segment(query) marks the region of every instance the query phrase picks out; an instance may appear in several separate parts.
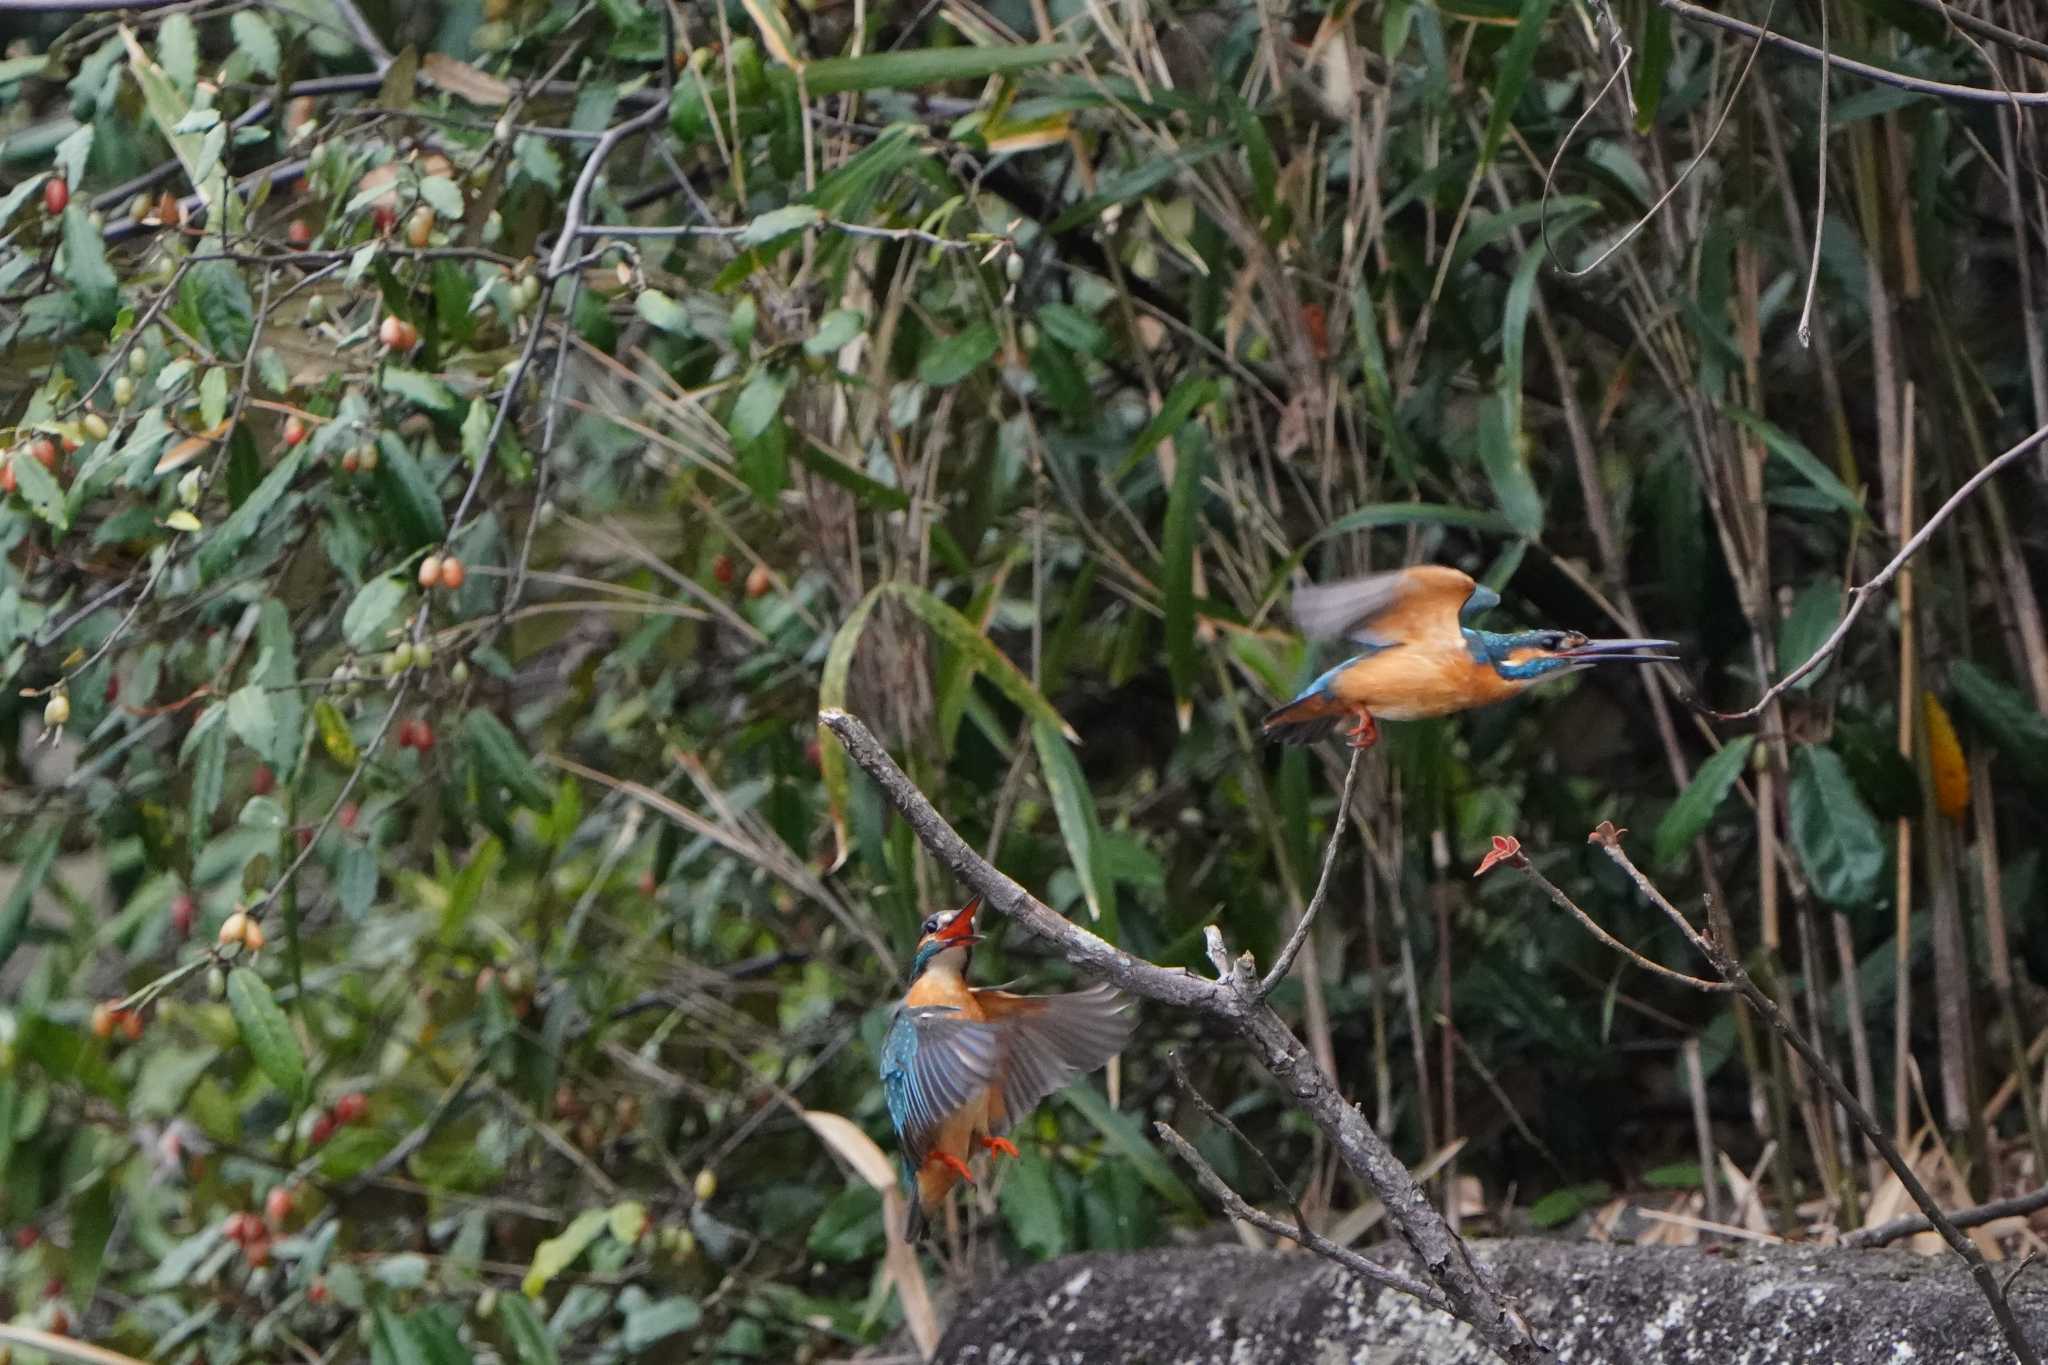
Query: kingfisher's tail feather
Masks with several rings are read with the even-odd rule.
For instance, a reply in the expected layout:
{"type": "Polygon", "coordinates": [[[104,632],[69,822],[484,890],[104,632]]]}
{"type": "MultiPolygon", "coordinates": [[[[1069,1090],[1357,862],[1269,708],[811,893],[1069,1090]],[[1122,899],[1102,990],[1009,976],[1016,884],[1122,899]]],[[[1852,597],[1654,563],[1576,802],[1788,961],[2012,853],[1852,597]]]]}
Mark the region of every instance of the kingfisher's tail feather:
{"type": "Polygon", "coordinates": [[[927,1229],[927,1221],[922,1202],[914,1189],[907,1200],[909,1205],[905,1226],[905,1240],[914,1246],[923,1238],[927,1229]]]}
{"type": "Polygon", "coordinates": [[[1268,740],[1289,745],[1313,744],[1328,738],[1351,714],[1326,693],[1318,691],[1306,694],[1268,713],[1262,722],[1262,732],[1268,740]]]}

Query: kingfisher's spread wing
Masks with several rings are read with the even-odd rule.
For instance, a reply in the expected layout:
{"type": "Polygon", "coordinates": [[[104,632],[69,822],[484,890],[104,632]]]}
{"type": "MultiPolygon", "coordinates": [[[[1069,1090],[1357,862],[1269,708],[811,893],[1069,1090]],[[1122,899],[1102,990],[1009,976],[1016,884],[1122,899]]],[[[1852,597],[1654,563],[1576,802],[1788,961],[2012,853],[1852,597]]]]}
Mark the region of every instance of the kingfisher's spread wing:
{"type": "Polygon", "coordinates": [[[975,995],[990,1023],[1000,1030],[1003,1052],[999,1115],[992,1110],[990,1128],[1000,1135],[1047,1096],[1079,1077],[1102,1067],[1126,1045],[1136,1023],[1125,998],[1105,984],[1072,993],[1049,996],[1022,996],[996,991],[977,991],[975,995]]]}
{"type": "Polygon", "coordinates": [[[1379,648],[1434,639],[1458,645],[1460,622],[1499,603],[1498,595],[1458,569],[1437,565],[1420,565],[1392,572],[1298,589],[1293,600],[1293,613],[1304,634],[1312,638],[1347,637],[1366,645],[1379,648]]]}
{"type": "Polygon", "coordinates": [[[896,1012],[883,1048],[881,1074],[887,1106],[911,1173],[923,1167],[946,1120],[987,1088],[996,1079],[1003,1053],[998,1028],[965,1017],[951,1006],[902,1007],[896,1012]]]}

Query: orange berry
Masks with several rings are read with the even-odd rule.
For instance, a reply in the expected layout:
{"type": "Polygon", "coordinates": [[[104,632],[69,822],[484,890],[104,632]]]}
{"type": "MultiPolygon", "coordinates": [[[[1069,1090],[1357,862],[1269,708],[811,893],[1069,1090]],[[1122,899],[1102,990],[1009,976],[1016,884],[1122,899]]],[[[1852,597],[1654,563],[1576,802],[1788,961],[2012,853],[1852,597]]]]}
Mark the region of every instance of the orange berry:
{"type": "Polygon", "coordinates": [[[12,459],[4,456],[0,456],[0,494],[12,494],[17,491],[18,480],[14,470],[12,459]]]}
{"type": "Polygon", "coordinates": [[[345,452],[340,462],[343,472],[347,474],[355,474],[361,466],[357,450],[353,448],[345,452]]]}
{"type": "Polygon", "coordinates": [[[32,455],[46,470],[55,471],[59,462],[60,454],[57,442],[46,436],[36,439],[31,445],[30,450],[32,455]]]}
{"type": "Polygon", "coordinates": [[[414,210],[408,220],[406,234],[409,244],[415,248],[425,248],[429,243],[435,220],[433,210],[423,206],[414,210]]]}
{"type": "Polygon", "coordinates": [[[766,594],[772,588],[772,576],[766,565],[757,563],[750,571],[745,582],[745,591],[748,597],[757,598],[766,594]]]}
{"type": "Polygon", "coordinates": [[[418,570],[418,583],[423,590],[430,590],[440,585],[443,575],[443,562],[440,556],[430,554],[422,560],[418,570]]]}
{"type": "Polygon", "coordinates": [[[243,945],[252,954],[261,950],[266,944],[266,936],[259,922],[252,917],[245,917],[246,924],[243,934],[243,945]]]}
{"type": "Polygon", "coordinates": [[[295,447],[303,442],[308,434],[308,427],[300,417],[294,415],[287,418],[283,427],[283,439],[286,445],[295,447]]]}
{"type": "Polygon", "coordinates": [[[310,245],[312,238],[312,229],[303,219],[294,219],[289,223],[286,234],[288,243],[294,250],[303,250],[310,245]]]}
{"type": "Polygon", "coordinates": [[[218,931],[217,942],[220,947],[238,946],[244,944],[247,933],[253,922],[246,912],[238,909],[230,914],[222,923],[218,931]]]}
{"type": "Polygon", "coordinates": [[[466,576],[466,570],[461,560],[453,555],[444,557],[441,570],[441,581],[443,586],[451,591],[461,589],[466,576]]]}
{"type": "Polygon", "coordinates": [[[131,1043],[139,1040],[144,1030],[143,1020],[138,1012],[132,1010],[116,1011],[123,1039],[131,1043]]]}
{"type": "Polygon", "coordinates": [[[95,1005],[90,1015],[90,1029],[94,1037],[103,1040],[111,1037],[115,1027],[115,1009],[105,1001],[95,1005]]]}
{"type": "Polygon", "coordinates": [[[395,314],[386,316],[379,328],[379,339],[387,349],[401,352],[410,351],[418,342],[418,331],[411,323],[395,314]]]}

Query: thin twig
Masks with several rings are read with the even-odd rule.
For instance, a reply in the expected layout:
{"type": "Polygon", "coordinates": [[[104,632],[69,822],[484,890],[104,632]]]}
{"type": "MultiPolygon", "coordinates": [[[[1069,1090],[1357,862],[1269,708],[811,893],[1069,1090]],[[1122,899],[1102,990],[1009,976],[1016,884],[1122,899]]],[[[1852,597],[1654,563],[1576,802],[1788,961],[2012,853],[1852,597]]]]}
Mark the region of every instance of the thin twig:
{"type": "Polygon", "coordinates": [[[1884,85],[1955,101],[2017,105],[2027,107],[2048,107],[2048,92],[2014,92],[1934,81],[1897,72],[1841,56],[1830,56],[1810,45],[1725,14],[1682,0],[1657,0],[1662,7],[1680,17],[1758,39],[1763,43],[1811,60],[1826,61],[1834,67],[1884,85]]]}
{"type": "Polygon", "coordinates": [[[1315,919],[1326,901],[1336,854],[1344,831],[1350,820],[1351,798],[1364,753],[1363,749],[1353,748],[1330,837],[1326,847],[1318,882],[1311,899],[1273,965],[1257,989],[1257,999],[1263,1000],[1286,979],[1307,939],[1315,919]]]}
{"type": "Polygon", "coordinates": [[[1872,595],[1885,585],[1916,555],[1955,511],[1988,480],[2031,453],[2048,438],[2048,426],[2040,427],[1991,461],[1956,489],[1879,572],[1850,591],[1847,609],[1830,634],[1806,661],[1766,690],[1752,706],[1737,712],[1707,712],[1717,721],[1735,721],[1753,718],[1763,712],[1773,700],[1825,663],[1842,644],[1850,628],[1872,595]]]}
{"type": "Polygon", "coordinates": [[[1500,860],[1538,885],[1555,905],[1569,913],[1601,943],[1626,957],[1638,966],[1668,980],[1703,992],[1733,992],[1736,988],[1732,983],[1693,977],[1657,963],[1611,935],[1571,900],[1569,896],[1540,873],[1520,850],[1500,860]]]}

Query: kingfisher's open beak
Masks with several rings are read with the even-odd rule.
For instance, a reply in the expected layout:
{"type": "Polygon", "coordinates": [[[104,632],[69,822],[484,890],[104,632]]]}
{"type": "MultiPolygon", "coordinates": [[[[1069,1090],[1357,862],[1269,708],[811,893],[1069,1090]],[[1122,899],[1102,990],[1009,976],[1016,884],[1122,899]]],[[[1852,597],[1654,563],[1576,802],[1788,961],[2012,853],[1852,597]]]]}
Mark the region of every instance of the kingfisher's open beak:
{"type": "Polygon", "coordinates": [[[1585,663],[1608,662],[1679,662],[1677,642],[1657,639],[1611,639],[1607,640],[1583,640],[1558,649],[1556,656],[1585,663]]]}
{"type": "Polygon", "coordinates": [[[977,896],[969,902],[945,925],[937,931],[936,938],[950,946],[958,946],[980,942],[982,937],[974,932],[974,921],[981,901],[977,896]]]}

